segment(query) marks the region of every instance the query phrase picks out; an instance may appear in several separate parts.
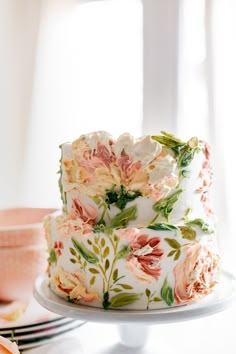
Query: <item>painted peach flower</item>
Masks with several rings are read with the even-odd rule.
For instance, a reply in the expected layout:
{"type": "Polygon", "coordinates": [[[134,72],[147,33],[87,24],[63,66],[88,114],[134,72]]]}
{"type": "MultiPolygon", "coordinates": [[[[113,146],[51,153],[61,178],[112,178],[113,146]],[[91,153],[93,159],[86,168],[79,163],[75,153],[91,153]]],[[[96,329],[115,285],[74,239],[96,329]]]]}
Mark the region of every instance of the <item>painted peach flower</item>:
{"type": "Polygon", "coordinates": [[[8,340],[8,339],[1,336],[0,337],[0,353],[3,354],[20,354],[20,353],[17,346],[15,342],[12,342],[8,340]]]}
{"type": "Polygon", "coordinates": [[[123,150],[121,153],[120,157],[117,158],[117,166],[119,167],[120,173],[120,184],[125,185],[128,189],[133,190],[139,190],[148,183],[148,177],[147,173],[143,170],[141,169],[142,165],[141,161],[138,161],[134,162],[132,158],[123,150]]]}
{"type": "Polygon", "coordinates": [[[121,134],[115,142],[107,132],[96,132],[91,134],[83,135],[72,143],[72,150],[69,155],[66,153],[67,158],[62,158],[62,167],[63,169],[62,182],[64,192],[73,191],[79,191],[90,196],[102,196],[115,185],[118,189],[122,184],[127,190],[134,191],[140,191],[143,196],[151,196],[157,201],[161,198],[165,197],[178,183],[178,175],[176,172],[176,162],[174,158],[172,150],[164,147],[149,136],[145,136],[135,140],[130,134],[121,134]]]}
{"type": "Polygon", "coordinates": [[[153,198],[157,201],[161,199],[166,197],[172,189],[173,189],[178,185],[179,181],[178,175],[176,172],[177,164],[175,158],[171,154],[170,149],[163,147],[161,153],[151,162],[147,168],[150,180],[149,194],[153,196],[153,198]]]}
{"type": "Polygon", "coordinates": [[[125,229],[120,229],[116,231],[117,235],[118,235],[120,240],[127,241],[129,243],[130,243],[134,242],[139,234],[139,229],[135,228],[123,228],[125,229]]]}
{"type": "MultiPolygon", "coordinates": [[[[80,172],[81,191],[89,187],[91,195],[103,194],[106,190],[111,188],[114,183],[118,183],[116,169],[113,163],[115,160],[115,156],[112,150],[112,146],[114,143],[110,136],[104,132],[98,132],[83,136],[72,143],[72,150],[77,168],[80,172]]],[[[75,184],[70,186],[76,189],[75,184]]],[[[68,171],[64,169],[67,175],[68,171]]]]}
{"type": "Polygon", "coordinates": [[[57,231],[61,237],[62,238],[72,236],[78,234],[78,233],[82,235],[85,234],[92,232],[92,227],[90,224],[86,223],[81,219],[74,216],[68,215],[61,215],[56,217],[56,225],[57,231]]]}
{"type": "Polygon", "coordinates": [[[4,324],[5,321],[15,321],[21,317],[25,312],[28,306],[28,303],[18,300],[16,300],[9,303],[3,305],[5,306],[0,307],[0,327],[1,325],[2,320],[4,324]]]}
{"type": "Polygon", "coordinates": [[[87,224],[93,225],[95,224],[95,220],[97,216],[97,211],[91,204],[87,203],[83,204],[79,198],[77,198],[72,200],[71,210],[71,214],[77,218],[79,217],[80,218],[85,222],[83,223],[89,223],[87,224]]]}
{"type": "Polygon", "coordinates": [[[85,284],[85,279],[83,275],[79,272],[70,273],[65,271],[61,266],[58,272],[52,275],[51,282],[56,293],[64,297],[68,297],[73,300],[80,301],[78,300],[82,299],[87,302],[91,302],[98,298],[97,292],[90,292],[86,289],[85,284]]]}
{"type": "Polygon", "coordinates": [[[151,277],[157,280],[161,274],[161,270],[160,261],[165,251],[159,248],[160,240],[162,240],[158,237],[154,237],[150,238],[146,234],[136,236],[134,240],[129,244],[131,251],[131,253],[127,260],[127,265],[129,269],[135,269],[135,265],[137,268],[137,272],[134,271],[134,275],[136,275],[138,279],[147,280],[147,275],[149,280],[151,277]]]}
{"type": "Polygon", "coordinates": [[[186,256],[182,263],[178,263],[174,269],[175,282],[175,286],[174,293],[175,299],[178,304],[183,303],[187,303],[193,300],[201,297],[211,292],[218,281],[219,273],[218,262],[219,264],[219,256],[208,248],[203,246],[199,243],[183,246],[182,250],[185,252],[186,256]]]}

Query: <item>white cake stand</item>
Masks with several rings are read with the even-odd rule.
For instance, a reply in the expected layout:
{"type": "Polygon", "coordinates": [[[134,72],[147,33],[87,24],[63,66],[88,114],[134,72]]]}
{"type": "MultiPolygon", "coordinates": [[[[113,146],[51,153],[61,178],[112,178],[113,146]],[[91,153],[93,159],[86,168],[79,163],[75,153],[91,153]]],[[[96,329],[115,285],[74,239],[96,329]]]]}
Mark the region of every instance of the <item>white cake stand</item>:
{"type": "Polygon", "coordinates": [[[211,315],[224,310],[232,304],[236,296],[236,279],[232,274],[226,271],[222,271],[221,280],[213,294],[200,301],[190,305],[158,310],[136,310],[105,310],[67,302],[53,293],[48,286],[48,280],[46,276],[41,276],[37,279],[35,284],[34,295],[36,299],[42,306],[51,311],[64,316],[91,322],[109,323],[119,325],[119,331],[122,344],[131,347],[140,347],[144,345],[148,337],[149,325],[162,324],[185,321],[211,315]]]}

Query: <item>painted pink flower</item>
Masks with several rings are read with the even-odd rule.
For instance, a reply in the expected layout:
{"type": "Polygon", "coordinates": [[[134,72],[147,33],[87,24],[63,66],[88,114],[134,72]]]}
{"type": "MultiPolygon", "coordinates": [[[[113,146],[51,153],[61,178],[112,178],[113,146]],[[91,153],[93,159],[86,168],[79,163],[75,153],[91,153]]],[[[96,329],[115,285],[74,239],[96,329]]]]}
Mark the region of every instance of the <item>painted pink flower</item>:
{"type": "Polygon", "coordinates": [[[201,179],[202,183],[202,185],[195,191],[201,194],[201,201],[207,214],[210,215],[214,213],[210,207],[209,198],[209,192],[212,182],[212,171],[210,163],[210,146],[206,142],[200,141],[204,148],[205,158],[205,159],[202,165],[202,168],[199,175],[201,179]]]}
{"type": "Polygon", "coordinates": [[[84,276],[79,272],[78,271],[73,273],[66,272],[63,268],[59,268],[58,273],[53,274],[52,278],[51,279],[51,283],[53,286],[53,288],[57,294],[62,296],[64,297],[68,297],[68,296],[72,299],[77,301],[81,299],[82,299],[87,302],[91,302],[98,298],[98,296],[96,292],[91,292],[86,289],[84,276]]]}
{"type": "Polygon", "coordinates": [[[71,213],[73,216],[81,218],[84,222],[90,224],[90,225],[94,225],[95,224],[95,220],[97,216],[97,210],[90,204],[89,203],[83,204],[79,198],[72,200],[71,211],[71,213]]]}
{"type": "Polygon", "coordinates": [[[124,176],[125,179],[129,179],[132,175],[140,169],[142,165],[141,166],[141,161],[137,161],[134,163],[132,158],[126,154],[127,153],[123,150],[121,153],[120,157],[117,160],[117,162],[123,172],[124,176]]]}
{"type": "MultiPolygon", "coordinates": [[[[111,164],[115,159],[115,154],[110,151],[109,151],[107,147],[99,141],[98,140],[97,146],[97,150],[95,150],[93,155],[97,158],[109,169],[111,164]]],[[[111,141],[110,140],[109,145],[112,146],[113,142],[111,141]]]]}
{"type": "Polygon", "coordinates": [[[3,354],[20,354],[20,353],[17,346],[15,342],[12,342],[6,338],[0,336],[0,353],[3,354]]]}
{"type": "Polygon", "coordinates": [[[62,251],[64,248],[63,242],[61,241],[55,241],[54,244],[54,248],[57,255],[57,256],[61,256],[62,255],[62,251]]]}
{"type": "Polygon", "coordinates": [[[183,303],[187,303],[203,296],[211,292],[218,281],[219,273],[219,256],[214,252],[205,246],[203,246],[199,243],[183,246],[182,250],[185,252],[186,256],[182,263],[178,263],[174,269],[175,283],[175,288],[174,293],[175,299],[178,304],[183,303]]]}
{"type": "Polygon", "coordinates": [[[99,133],[92,135],[88,135],[86,139],[81,138],[73,142],[72,146],[74,155],[77,162],[79,166],[86,170],[90,176],[95,178],[95,169],[101,167],[105,167],[109,170],[112,162],[115,158],[114,154],[111,149],[113,142],[107,134],[97,132],[99,133]],[[102,139],[105,142],[101,142],[102,139]]]}
{"type": "Polygon", "coordinates": [[[135,258],[135,262],[139,264],[139,270],[157,280],[159,278],[161,271],[160,260],[164,254],[163,250],[159,248],[160,241],[160,237],[151,237],[150,239],[148,235],[142,234],[144,235],[139,235],[130,243],[131,253],[127,261],[133,263],[135,258]]]}
{"type": "Polygon", "coordinates": [[[120,174],[120,178],[119,183],[126,186],[129,190],[137,190],[144,191],[146,187],[147,188],[149,181],[149,177],[147,171],[141,168],[143,164],[139,161],[134,162],[132,158],[123,150],[122,150],[120,155],[117,159],[116,163],[120,174]]]}

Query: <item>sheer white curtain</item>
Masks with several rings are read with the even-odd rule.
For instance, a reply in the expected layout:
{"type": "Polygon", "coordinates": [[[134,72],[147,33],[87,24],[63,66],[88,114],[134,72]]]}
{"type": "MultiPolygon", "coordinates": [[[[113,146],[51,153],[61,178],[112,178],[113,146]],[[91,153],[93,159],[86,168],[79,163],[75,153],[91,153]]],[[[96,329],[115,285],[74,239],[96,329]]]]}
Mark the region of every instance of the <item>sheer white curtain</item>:
{"type": "Polygon", "coordinates": [[[81,134],[97,130],[106,130],[117,136],[125,130],[130,131],[135,135],[141,135],[142,115],[142,6],[139,0],[90,1],[60,0],[46,0],[42,2],[41,17],[36,58],[36,65],[30,124],[28,128],[28,149],[26,159],[23,193],[22,197],[27,203],[50,204],[56,203],[60,204],[60,197],[58,191],[56,170],[58,170],[60,154],[59,145],[63,142],[77,138],[81,134]]]}
{"type": "Polygon", "coordinates": [[[212,197],[217,215],[219,240],[222,251],[222,261],[231,269],[235,263],[232,251],[235,247],[234,226],[234,206],[235,192],[234,187],[236,176],[234,140],[234,119],[236,111],[236,102],[234,98],[236,73],[235,67],[236,51],[236,44],[235,40],[236,28],[235,18],[236,12],[236,3],[232,0],[223,1],[213,0],[183,0],[180,5],[179,50],[178,93],[177,132],[185,136],[195,134],[209,141],[212,147],[212,153],[214,177],[214,182],[212,190],[212,197]]]}
{"type": "Polygon", "coordinates": [[[26,142],[28,131],[29,115],[31,104],[32,92],[32,88],[35,66],[35,51],[37,44],[37,40],[40,11],[40,0],[1,0],[0,3],[0,152],[0,207],[4,207],[14,205],[21,203],[20,197],[21,191],[22,176],[25,172],[24,167],[25,150],[28,149],[26,142]]]}

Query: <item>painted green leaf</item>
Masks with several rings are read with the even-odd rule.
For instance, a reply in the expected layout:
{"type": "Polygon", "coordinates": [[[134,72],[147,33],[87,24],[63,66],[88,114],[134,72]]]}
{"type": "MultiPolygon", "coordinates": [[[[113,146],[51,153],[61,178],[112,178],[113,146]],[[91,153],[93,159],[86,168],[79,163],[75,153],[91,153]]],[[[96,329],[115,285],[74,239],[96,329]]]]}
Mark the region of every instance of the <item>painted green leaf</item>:
{"type": "Polygon", "coordinates": [[[188,166],[189,166],[194,157],[195,153],[198,150],[194,148],[185,148],[182,153],[179,159],[179,166],[184,168],[188,166]]]}
{"type": "Polygon", "coordinates": [[[76,256],[76,251],[72,248],[69,249],[71,254],[75,256],[76,256]]]}
{"type": "Polygon", "coordinates": [[[104,251],[103,254],[103,258],[106,258],[109,254],[110,251],[108,246],[107,246],[104,251]]]}
{"type": "Polygon", "coordinates": [[[116,258],[119,259],[125,258],[129,256],[131,251],[130,246],[126,245],[122,247],[117,254],[116,258]]]}
{"type": "Polygon", "coordinates": [[[108,235],[111,235],[113,233],[113,229],[112,228],[107,226],[103,224],[101,224],[93,226],[93,229],[95,233],[104,233],[108,235]]]}
{"type": "Polygon", "coordinates": [[[96,204],[96,205],[100,206],[98,205],[102,205],[101,204],[103,201],[104,200],[100,198],[102,197],[94,197],[92,198],[93,200],[96,204]]]}
{"type": "Polygon", "coordinates": [[[153,136],[152,135],[152,139],[153,139],[166,146],[171,148],[175,148],[176,147],[185,145],[186,143],[182,141],[174,135],[164,131],[161,131],[161,134],[163,135],[153,136]]]}
{"type": "Polygon", "coordinates": [[[75,248],[87,262],[94,264],[98,262],[99,262],[99,260],[95,254],[86,248],[83,244],[78,242],[76,239],[72,238],[72,242],[75,248]]]}
{"type": "Polygon", "coordinates": [[[93,250],[95,253],[95,254],[99,255],[100,254],[99,249],[97,246],[93,245],[93,250]]]}
{"type": "Polygon", "coordinates": [[[186,221],[186,224],[190,226],[199,226],[202,230],[204,232],[209,233],[209,234],[213,232],[213,231],[210,227],[208,223],[206,223],[203,219],[197,218],[197,219],[186,221]]]}
{"type": "Polygon", "coordinates": [[[190,171],[183,169],[181,172],[182,176],[186,178],[188,178],[190,174],[190,171]]]}
{"type": "Polygon", "coordinates": [[[111,303],[110,303],[109,299],[110,295],[109,297],[109,292],[105,292],[103,295],[103,301],[102,303],[103,307],[105,310],[108,309],[111,303]]]}
{"type": "Polygon", "coordinates": [[[161,289],[161,298],[165,301],[168,306],[171,306],[173,304],[174,300],[172,288],[169,286],[167,278],[165,278],[163,285],[161,289]]]}
{"type": "Polygon", "coordinates": [[[90,239],[88,239],[87,242],[89,245],[92,245],[92,243],[90,239]]]}
{"type": "Polygon", "coordinates": [[[154,297],[152,301],[157,302],[163,301],[162,300],[162,299],[158,297],[154,297]]]}
{"type": "Polygon", "coordinates": [[[106,192],[106,196],[105,201],[109,208],[111,207],[109,206],[117,202],[118,200],[118,194],[114,189],[115,185],[112,189],[106,192]]]}
{"type": "Polygon", "coordinates": [[[115,204],[120,210],[124,210],[128,202],[135,200],[138,197],[142,195],[140,191],[127,191],[125,187],[126,186],[121,185],[120,191],[115,191],[114,188],[106,193],[106,197],[105,201],[110,209],[110,207],[111,204],[115,204]]]}
{"type": "Polygon", "coordinates": [[[126,209],[117,214],[111,221],[111,226],[115,228],[123,227],[127,226],[128,222],[132,220],[135,220],[137,216],[137,208],[136,206],[132,206],[132,207],[126,209]]]}
{"type": "Polygon", "coordinates": [[[181,246],[181,244],[175,239],[167,238],[163,239],[173,248],[175,249],[179,249],[181,246]]]}
{"type": "Polygon", "coordinates": [[[181,232],[183,238],[189,240],[195,240],[196,238],[196,231],[191,228],[192,227],[186,226],[179,226],[179,228],[181,232]]]}
{"type": "Polygon", "coordinates": [[[96,278],[94,275],[90,280],[90,285],[94,285],[96,278]]]}
{"type": "Polygon", "coordinates": [[[123,290],[119,288],[116,288],[112,289],[112,291],[117,292],[117,293],[122,291],[123,290]]]}
{"type": "Polygon", "coordinates": [[[62,168],[62,148],[63,144],[59,145],[59,147],[61,150],[60,158],[59,163],[59,167],[60,165],[59,171],[57,173],[59,174],[58,185],[60,193],[61,198],[63,205],[63,210],[64,212],[66,201],[66,193],[64,193],[63,185],[62,180],[63,171],[62,168]]]}
{"type": "Polygon", "coordinates": [[[189,165],[193,159],[195,154],[195,153],[199,151],[198,145],[198,138],[196,137],[191,138],[188,142],[181,141],[181,140],[174,135],[166,132],[162,131],[162,135],[158,136],[152,136],[153,139],[166,146],[170,148],[175,152],[175,156],[178,164],[178,166],[183,168],[189,165]]]}
{"type": "Polygon", "coordinates": [[[57,262],[57,257],[55,249],[51,249],[50,251],[48,260],[49,264],[52,264],[57,262]]]}
{"type": "Polygon", "coordinates": [[[93,274],[99,274],[99,271],[95,268],[89,268],[89,271],[93,274]]]}
{"type": "Polygon", "coordinates": [[[106,271],[109,267],[110,265],[109,259],[106,259],[105,264],[105,269],[106,271]]]}
{"type": "Polygon", "coordinates": [[[116,284],[122,287],[124,289],[133,289],[133,287],[131,285],[127,284],[122,284],[118,283],[120,284],[116,284]]]}
{"type": "Polygon", "coordinates": [[[119,279],[125,278],[125,275],[121,276],[120,276],[113,282],[116,283],[119,281],[121,280],[119,279]]]}
{"type": "Polygon", "coordinates": [[[176,253],[176,249],[172,250],[167,254],[167,257],[169,257],[175,254],[176,253]]]}
{"type": "Polygon", "coordinates": [[[123,186],[121,186],[121,192],[119,196],[118,201],[117,200],[116,205],[120,210],[124,210],[128,202],[135,200],[138,197],[142,196],[141,192],[139,191],[126,191],[125,187],[123,186]]]}
{"type": "Polygon", "coordinates": [[[170,196],[160,200],[153,205],[153,210],[157,213],[161,213],[163,217],[165,217],[168,221],[168,217],[169,215],[172,211],[175,203],[178,201],[179,197],[183,190],[181,189],[180,189],[170,196]]]}
{"type": "Polygon", "coordinates": [[[70,258],[70,262],[74,264],[76,263],[76,259],[72,258],[70,258]]]}
{"type": "Polygon", "coordinates": [[[115,269],[113,273],[113,280],[115,281],[118,277],[118,269],[115,269]]]}
{"type": "Polygon", "coordinates": [[[103,237],[101,240],[101,247],[103,248],[105,245],[105,239],[103,237]]]}
{"type": "Polygon", "coordinates": [[[174,257],[175,262],[177,260],[178,260],[181,254],[181,252],[179,248],[178,251],[177,249],[174,257]]]}
{"type": "Polygon", "coordinates": [[[68,295],[66,299],[68,302],[73,303],[74,302],[73,298],[72,298],[68,295]]]}
{"type": "Polygon", "coordinates": [[[145,293],[147,297],[150,297],[151,293],[151,291],[147,288],[146,287],[145,293]]]}
{"type": "Polygon", "coordinates": [[[185,212],[184,217],[182,219],[183,221],[188,222],[188,217],[192,210],[191,208],[187,208],[185,212]]]}
{"type": "Polygon", "coordinates": [[[136,293],[128,293],[122,292],[122,293],[115,295],[111,300],[111,306],[114,307],[119,307],[126,306],[135,302],[141,298],[142,294],[136,293]]]}
{"type": "Polygon", "coordinates": [[[179,229],[174,225],[166,223],[155,223],[157,224],[149,225],[148,227],[149,229],[156,230],[165,230],[174,231],[179,229]]]}

